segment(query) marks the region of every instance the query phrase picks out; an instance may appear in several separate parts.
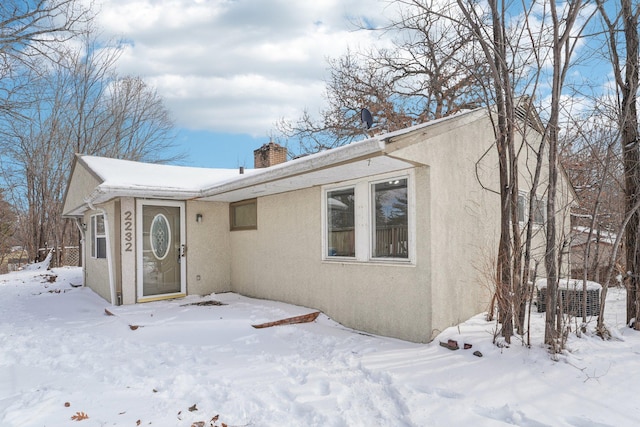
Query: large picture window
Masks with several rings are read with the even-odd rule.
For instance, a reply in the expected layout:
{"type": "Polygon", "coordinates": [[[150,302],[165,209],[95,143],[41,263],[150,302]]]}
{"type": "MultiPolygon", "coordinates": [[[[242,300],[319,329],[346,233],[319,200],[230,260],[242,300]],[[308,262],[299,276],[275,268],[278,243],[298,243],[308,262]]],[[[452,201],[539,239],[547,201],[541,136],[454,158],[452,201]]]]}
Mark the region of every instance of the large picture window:
{"type": "Polygon", "coordinates": [[[351,188],[326,192],[327,220],[327,256],[331,257],[335,256],[340,257],[355,257],[355,191],[353,187],[351,188]]]}
{"type": "Polygon", "coordinates": [[[106,258],[106,235],[104,219],[104,215],[95,215],[91,217],[91,256],[94,258],[106,258]]]}
{"type": "Polygon", "coordinates": [[[331,260],[349,259],[362,262],[371,261],[386,261],[405,262],[413,259],[414,246],[412,221],[413,213],[413,195],[410,189],[412,180],[409,174],[402,176],[391,176],[387,178],[356,182],[350,185],[325,189],[323,202],[324,210],[324,259],[331,260]]]}

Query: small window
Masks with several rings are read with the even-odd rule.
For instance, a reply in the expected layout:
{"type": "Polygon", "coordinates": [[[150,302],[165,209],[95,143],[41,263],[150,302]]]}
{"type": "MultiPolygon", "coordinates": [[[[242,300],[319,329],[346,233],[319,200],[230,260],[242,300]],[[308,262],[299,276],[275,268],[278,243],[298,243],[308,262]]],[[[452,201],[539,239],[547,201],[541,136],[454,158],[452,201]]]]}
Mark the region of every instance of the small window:
{"type": "Polygon", "coordinates": [[[534,224],[539,225],[544,225],[546,221],[546,203],[544,199],[536,196],[533,201],[534,205],[534,224]]]}
{"type": "Polygon", "coordinates": [[[403,178],[372,184],[372,204],[375,210],[372,214],[373,222],[373,238],[372,253],[374,258],[409,258],[408,249],[409,245],[408,238],[408,204],[407,179],[403,178]]]}
{"type": "Polygon", "coordinates": [[[517,218],[518,222],[523,223],[525,222],[525,216],[526,218],[525,210],[526,204],[527,206],[526,199],[526,194],[521,192],[518,194],[517,203],[517,218]]]}
{"type": "Polygon", "coordinates": [[[355,190],[353,187],[351,188],[326,192],[327,220],[327,256],[332,257],[355,257],[355,190]]]}
{"type": "Polygon", "coordinates": [[[257,229],[257,199],[252,199],[230,204],[230,226],[231,230],[248,230],[257,229]]]}
{"type": "MultiPolygon", "coordinates": [[[[546,221],[546,200],[540,197],[534,196],[533,201],[533,224],[538,225],[544,225],[546,221]]],[[[523,224],[528,216],[528,194],[521,192],[518,196],[517,213],[517,217],[519,222],[523,224]]]]}
{"type": "Polygon", "coordinates": [[[91,251],[91,256],[94,258],[106,258],[106,236],[104,219],[104,215],[95,215],[91,217],[91,236],[92,240],[91,251]]]}

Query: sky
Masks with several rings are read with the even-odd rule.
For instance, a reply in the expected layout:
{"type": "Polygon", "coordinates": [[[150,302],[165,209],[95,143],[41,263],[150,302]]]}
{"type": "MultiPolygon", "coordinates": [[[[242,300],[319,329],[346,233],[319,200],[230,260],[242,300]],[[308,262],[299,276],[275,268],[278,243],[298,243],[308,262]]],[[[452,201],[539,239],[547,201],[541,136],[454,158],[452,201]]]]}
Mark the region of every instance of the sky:
{"type": "Polygon", "coordinates": [[[297,118],[306,107],[312,113],[321,109],[328,58],[338,57],[350,47],[357,48],[378,42],[378,35],[367,31],[357,31],[355,22],[365,20],[370,24],[382,19],[387,2],[372,0],[330,0],[308,1],[271,0],[98,0],[92,5],[104,37],[122,39],[126,44],[117,68],[123,74],[139,75],[156,88],[171,112],[178,128],[177,147],[188,155],[183,164],[191,166],[235,168],[239,166],[253,167],[253,150],[268,142],[273,133],[274,125],[279,118],[297,118]]]}
{"type": "MultiPolygon", "coordinates": [[[[349,48],[355,52],[373,45],[379,47],[388,42],[383,32],[358,30],[358,23],[365,23],[368,28],[383,27],[397,12],[397,6],[386,0],[325,0],[305,1],[270,0],[90,0],[103,38],[122,40],[124,48],[117,67],[120,74],[140,76],[162,96],[177,125],[176,150],[186,154],[183,165],[222,168],[253,167],[253,150],[258,148],[276,134],[275,123],[282,118],[296,120],[306,108],[312,115],[318,113],[324,104],[325,80],[328,76],[328,59],[340,57],[349,48]]],[[[589,60],[580,59],[568,78],[581,85],[586,84],[598,89],[610,79],[610,68],[593,50],[602,50],[600,45],[586,49],[580,44],[578,51],[585,52],[589,60]]],[[[581,109],[580,95],[571,94],[572,102],[564,103],[581,109]]],[[[537,94],[544,107],[546,94],[537,94]]],[[[538,90],[544,92],[544,85],[538,90]]]]}

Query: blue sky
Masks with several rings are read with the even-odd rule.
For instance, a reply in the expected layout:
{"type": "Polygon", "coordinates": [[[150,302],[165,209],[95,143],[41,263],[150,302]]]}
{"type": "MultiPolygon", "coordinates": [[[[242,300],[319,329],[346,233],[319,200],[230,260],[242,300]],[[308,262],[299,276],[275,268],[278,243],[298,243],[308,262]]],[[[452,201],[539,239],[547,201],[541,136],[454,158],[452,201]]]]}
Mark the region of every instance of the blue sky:
{"type": "Polygon", "coordinates": [[[220,168],[235,168],[242,166],[253,169],[253,150],[269,141],[269,137],[255,137],[249,134],[237,133],[228,133],[203,130],[191,130],[183,128],[179,130],[179,134],[176,140],[176,148],[188,156],[181,164],[192,166],[220,168]]]}
{"type": "Polygon", "coordinates": [[[265,0],[97,0],[93,3],[104,38],[122,39],[126,41],[118,66],[120,74],[139,75],[156,88],[175,119],[178,129],[177,146],[188,155],[183,164],[207,167],[253,167],[253,150],[268,142],[276,121],[283,117],[297,118],[305,108],[314,113],[321,108],[328,57],[337,57],[346,51],[347,47],[358,48],[378,41],[372,32],[355,31],[354,21],[361,20],[372,26],[381,17],[386,3],[375,0],[323,0],[315,1],[265,0]]]}

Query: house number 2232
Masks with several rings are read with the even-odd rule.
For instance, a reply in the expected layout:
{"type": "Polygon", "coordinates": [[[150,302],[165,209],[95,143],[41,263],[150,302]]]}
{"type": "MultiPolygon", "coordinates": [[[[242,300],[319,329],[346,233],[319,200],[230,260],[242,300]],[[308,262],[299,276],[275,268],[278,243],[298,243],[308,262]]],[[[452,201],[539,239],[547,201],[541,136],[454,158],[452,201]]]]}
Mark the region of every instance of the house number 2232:
{"type": "Polygon", "coordinates": [[[124,252],[133,252],[133,226],[132,211],[125,211],[124,214],[124,230],[123,228],[124,234],[124,252]]]}

